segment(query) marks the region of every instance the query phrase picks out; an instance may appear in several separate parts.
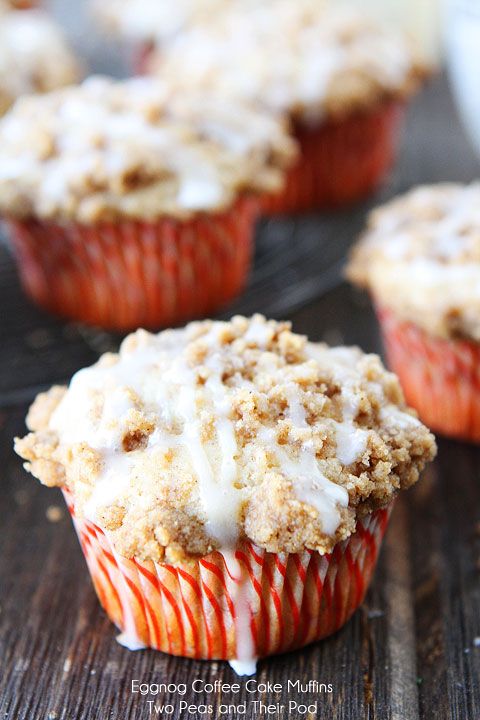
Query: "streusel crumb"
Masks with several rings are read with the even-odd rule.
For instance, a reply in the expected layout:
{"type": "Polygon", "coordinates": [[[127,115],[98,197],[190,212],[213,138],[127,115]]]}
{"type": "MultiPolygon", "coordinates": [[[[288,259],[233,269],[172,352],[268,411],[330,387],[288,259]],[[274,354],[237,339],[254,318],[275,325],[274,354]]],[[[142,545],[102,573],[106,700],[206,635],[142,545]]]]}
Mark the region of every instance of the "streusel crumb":
{"type": "Polygon", "coordinates": [[[214,548],[230,547],[243,537],[272,552],[296,552],[309,548],[324,553],[355,531],[356,519],[390,503],[398,491],[415,484],[425,464],[434,457],[436,450],[433,436],[406,406],[396,377],[384,369],[377,355],[366,355],[356,348],[330,348],[293,333],[288,323],[269,321],[258,315],[250,319],[235,316],[230,322],[195,322],[180,330],[170,330],[154,335],[140,330],[125,339],[118,355],[104,355],[97,364],[76,374],[67,390],[56,388],[38,397],[26,419],[32,433],[16,441],[16,451],[28,461],[26,467],[46,485],[66,486],[73,494],[76,510],[106,530],[119,553],[125,556],[175,562],[186,556],[202,556],[214,548]]]}

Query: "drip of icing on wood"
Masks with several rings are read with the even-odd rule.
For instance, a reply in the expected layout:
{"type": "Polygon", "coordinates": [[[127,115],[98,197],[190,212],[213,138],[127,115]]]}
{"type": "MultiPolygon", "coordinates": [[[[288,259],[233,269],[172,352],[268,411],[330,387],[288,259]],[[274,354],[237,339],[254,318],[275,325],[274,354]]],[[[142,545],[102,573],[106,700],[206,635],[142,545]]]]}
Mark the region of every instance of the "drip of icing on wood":
{"type": "Polygon", "coordinates": [[[112,547],[112,553],[119,568],[119,574],[120,582],[115,584],[119,595],[122,607],[123,623],[123,631],[116,638],[118,643],[130,650],[139,650],[148,647],[139,639],[131,604],[131,600],[127,595],[131,592],[123,575],[122,566],[122,562],[125,562],[112,547]]]}
{"type": "Polygon", "coordinates": [[[116,636],[116,641],[121,645],[129,650],[134,651],[148,648],[147,646],[133,635],[129,635],[126,631],[116,636]]]}
{"type": "Polygon", "coordinates": [[[239,675],[252,675],[256,673],[257,657],[255,651],[255,646],[251,626],[251,613],[249,599],[249,592],[250,586],[247,569],[236,559],[234,551],[223,550],[222,553],[225,563],[227,574],[227,586],[234,608],[235,640],[237,657],[229,661],[231,668],[239,675]]]}

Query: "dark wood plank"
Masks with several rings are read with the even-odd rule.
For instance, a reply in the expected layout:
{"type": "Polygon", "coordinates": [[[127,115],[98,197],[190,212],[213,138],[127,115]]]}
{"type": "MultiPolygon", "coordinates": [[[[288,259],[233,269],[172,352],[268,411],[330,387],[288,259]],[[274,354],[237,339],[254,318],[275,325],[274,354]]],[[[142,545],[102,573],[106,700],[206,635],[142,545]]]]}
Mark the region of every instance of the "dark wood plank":
{"type": "MultiPolygon", "coordinates": [[[[474,643],[480,634],[479,449],[444,440],[437,463],[415,490],[403,497],[396,508],[374,582],[363,607],[338,635],[303,651],[261,662],[257,679],[282,682],[289,678],[315,679],[335,684],[332,696],[315,697],[311,692],[299,695],[306,702],[320,701],[321,718],[431,719],[432,707],[437,708],[435,717],[478,719],[480,698],[480,648],[474,643]]],[[[57,718],[145,718],[146,700],[132,695],[128,686],[133,678],[191,683],[194,678],[236,680],[228,665],[179,660],[149,650],[131,654],[115,643],[115,632],[98,607],[66,512],[58,523],[49,523],[45,515],[48,505],[62,503],[58,493],[41,488],[25,475],[10,449],[11,436],[22,431],[24,406],[2,414],[1,458],[5,472],[0,511],[5,520],[0,575],[7,580],[0,618],[4,670],[0,683],[1,707],[7,718],[24,719],[47,717],[48,712],[57,713],[57,718]]],[[[345,342],[355,342],[359,333],[373,350],[378,346],[370,309],[359,304],[356,294],[344,286],[297,315],[299,328],[312,328],[322,318],[329,318],[328,308],[344,308],[335,318],[354,317],[356,322],[341,324],[345,342]]],[[[239,696],[198,694],[197,703],[241,702],[253,699],[243,691],[239,696]]],[[[270,702],[287,703],[293,697],[285,692],[252,696],[270,702]]],[[[181,696],[167,695],[162,700],[178,705],[181,696]]]]}

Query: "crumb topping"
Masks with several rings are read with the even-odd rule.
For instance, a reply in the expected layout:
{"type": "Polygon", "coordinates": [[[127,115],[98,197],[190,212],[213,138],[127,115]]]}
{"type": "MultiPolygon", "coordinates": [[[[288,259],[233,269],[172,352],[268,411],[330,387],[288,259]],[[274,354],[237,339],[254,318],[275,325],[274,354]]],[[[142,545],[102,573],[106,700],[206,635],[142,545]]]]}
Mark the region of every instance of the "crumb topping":
{"type": "Polygon", "coordinates": [[[480,182],[469,185],[447,184],[419,187],[374,211],[370,216],[366,232],[352,254],[347,273],[353,282],[369,289],[377,303],[392,309],[404,319],[415,323],[431,334],[446,338],[457,337],[480,342],[480,182]]]}
{"type": "Polygon", "coordinates": [[[376,102],[395,97],[404,98],[416,89],[422,72],[407,39],[367,18],[364,13],[348,7],[335,7],[319,0],[274,0],[270,2],[232,3],[224,12],[216,14],[209,23],[197,24],[181,33],[151,58],[150,69],[184,87],[213,87],[224,95],[248,98],[300,119],[316,121],[325,117],[337,116],[370,107],[376,102]]]}
{"type": "Polygon", "coordinates": [[[274,192],[282,187],[283,169],[295,158],[295,145],[282,121],[269,112],[258,110],[244,104],[235,105],[202,93],[179,93],[152,78],[135,78],[121,83],[97,76],[76,87],[67,88],[48,95],[25,97],[0,121],[0,212],[7,215],[65,220],[74,219],[86,224],[121,217],[154,220],[161,216],[188,217],[197,212],[224,211],[244,192],[274,192]]]}
{"type": "MultiPolygon", "coordinates": [[[[158,42],[169,38],[193,24],[204,22],[225,8],[225,0],[177,0],[173,3],[169,0],[92,0],[91,4],[94,14],[110,32],[120,36],[146,42],[158,42]]],[[[227,0],[230,3],[239,0],[227,0]]]]}
{"type": "Polygon", "coordinates": [[[436,453],[434,438],[405,404],[397,378],[383,368],[378,356],[364,354],[358,349],[315,344],[292,332],[288,323],[269,321],[258,315],[251,318],[235,317],[229,322],[197,321],[180,330],[168,330],[155,335],[140,330],[124,339],[119,354],[104,354],[97,364],[75,374],[68,389],[57,387],[37,397],[26,420],[31,433],[16,442],[16,451],[27,460],[26,468],[46,485],[67,486],[74,494],[76,509],[107,531],[118,552],[125,556],[174,562],[187,556],[202,556],[215,548],[230,548],[243,537],[272,552],[297,552],[308,548],[324,553],[355,531],[356,519],[390,503],[397,492],[416,482],[423,467],[436,453]]]}
{"type": "Polygon", "coordinates": [[[76,81],[79,75],[79,69],[76,61],[64,38],[60,28],[45,14],[37,10],[24,10],[5,12],[0,8],[0,115],[6,112],[16,99],[22,95],[35,92],[47,92],[67,85],[76,81]]]}

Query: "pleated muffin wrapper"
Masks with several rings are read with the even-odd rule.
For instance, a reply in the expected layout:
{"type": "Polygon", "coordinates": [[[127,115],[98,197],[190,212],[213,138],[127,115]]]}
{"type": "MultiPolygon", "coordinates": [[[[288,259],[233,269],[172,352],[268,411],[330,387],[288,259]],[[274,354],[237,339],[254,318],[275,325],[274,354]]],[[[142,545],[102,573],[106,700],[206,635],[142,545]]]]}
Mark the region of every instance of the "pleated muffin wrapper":
{"type": "Polygon", "coordinates": [[[150,70],[150,63],[153,56],[159,55],[160,51],[157,45],[154,41],[144,41],[146,42],[136,44],[131,50],[130,62],[132,69],[132,73],[135,75],[148,75],[150,70]]]}
{"type": "Polygon", "coordinates": [[[294,136],[300,147],[300,159],[287,174],[286,186],[280,194],[265,196],[262,206],[264,214],[298,213],[318,209],[332,209],[353,203],[369,195],[381,184],[394,162],[396,155],[400,132],[405,113],[405,101],[391,100],[376,104],[374,108],[353,114],[342,119],[316,124],[294,123],[294,136]]]}
{"type": "Polygon", "coordinates": [[[381,327],[388,363],[390,367],[399,377],[408,404],[417,410],[422,421],[435,431],[448,436],[473,442],[480,443],[480,343],[459,339],[445,339],[430,335],[413,323],[400,320],[392,310],[378,304],[376,308],[381,327]]]}
{"type": "Polygon", "coordinates": [[[241,542],[233,552],[216,551],[200,559],[175,565],[123,558],[116,552],[105,533],[95,524],[76,514],[73,495],[63,490],[100,603],[109,617],[121,631],[119,641],[130,649],[151,647],[173,655],[199,659],[227,660],[239,674],[253,674],[258,658],[299,648],[334,633],[347,621],[362,602],[371,579],[392,506],[377,511],[358,521],[356,531],[349,539],[337,544],[332,553],[324,555],[309,550],[295,554],[267,552],[250,542],[241,542]]]}
{"type": "Polygon", "coordinates": [[[243,289],[249,273],[253,247],[254,224],[258,213],[258,198],[244,195],[228,211],[216,214],[200,213],[187,221],[165,218],[153,223],[125,220],[89,226],[71,222],[62,224],[38,220],[9,220],[7,224],[23,287],[30,297],[47,310],[70,319],[113,330],[132,330],[139,327],[154,328],[173,325],[214,313],[234,299],[243,289]]]}

